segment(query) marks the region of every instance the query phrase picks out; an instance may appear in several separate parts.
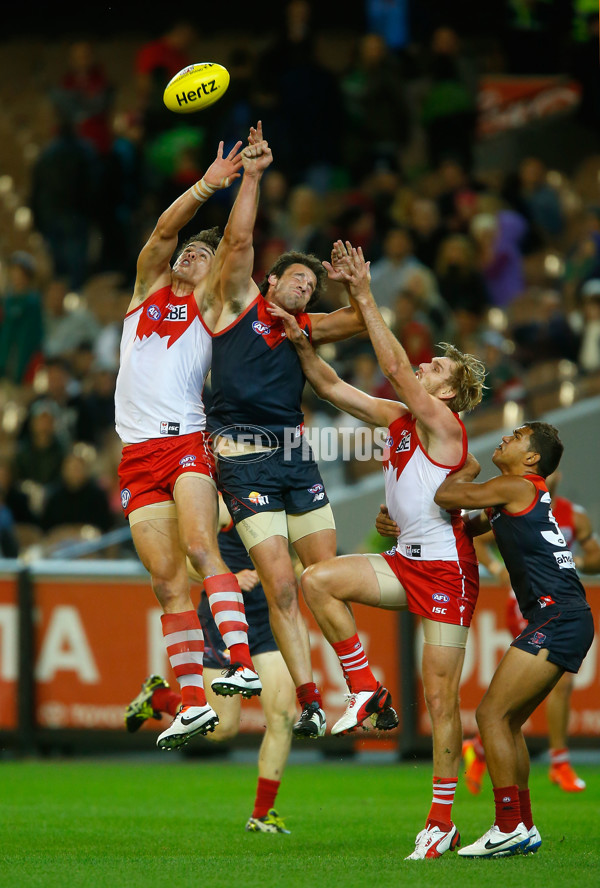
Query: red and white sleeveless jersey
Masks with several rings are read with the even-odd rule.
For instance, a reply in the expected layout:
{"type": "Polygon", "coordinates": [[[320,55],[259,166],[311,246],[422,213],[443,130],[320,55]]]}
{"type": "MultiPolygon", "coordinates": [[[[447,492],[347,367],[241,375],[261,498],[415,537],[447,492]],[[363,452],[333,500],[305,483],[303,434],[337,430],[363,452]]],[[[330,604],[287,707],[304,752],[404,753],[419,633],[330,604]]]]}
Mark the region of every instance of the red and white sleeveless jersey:
{"type": "Polygon", "coordinates": [[[384,459],[384,475],[387,507],[391,516],[400,528],[396,549],[404,557],[426,561],[464,561],[477,562],[472,542],[465,532],[460,510],[446,511],[435,504],[434,497],[437,489],[449,474],[464,465],[467,453],[467,436],[462,422],[456,417],[461,426],[463,446],[461,461],[456,466],[444,466],[432,460],[425,451],[418,437],[415,417],[408,413],[393,422],[390,427],[384,459]]]}
{"type": "Polygon", "coordinates": [[[206,420],[202,391],[212,358],[212,336],[201,316],[193,293],[178,298],[168,286],[157,291],[140,306],[125,316],[120,350],[120,365],[115,394],[115,424],[118,435],[126,443],[138,443],[163,436],[184,435],[206,429],[206,420]]]}
{"type": "Polygon", "coordinates": [[[557,496],[552,497],[551,506],[552,512],[559,526],[566,543],[566,547],[571,550],[575,542],[576,529],[575,526],[575,513],[583,511],[582,507],[573,503],[565,497],[557,496]]]}

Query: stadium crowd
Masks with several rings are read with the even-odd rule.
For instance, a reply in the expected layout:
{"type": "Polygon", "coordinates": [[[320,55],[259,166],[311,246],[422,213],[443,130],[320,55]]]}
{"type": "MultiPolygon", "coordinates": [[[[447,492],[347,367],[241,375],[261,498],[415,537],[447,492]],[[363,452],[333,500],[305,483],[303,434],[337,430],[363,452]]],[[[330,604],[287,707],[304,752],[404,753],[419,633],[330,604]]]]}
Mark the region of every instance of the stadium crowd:
{"type": "MultiPolygon", "coordinates": [[[[334,33],[320,29],[313,3],[293,0],[284,6],[281,29],[235,41],[221,59],[232,75],[228,92],[218,104],[191,119],[171,114],[161,102],[167,79],[196,58],[199,35],[189,23],[176,22],[148,41],[124,41],[119,65],[101,59],[101,45],[88,37],[73,41],[59,71],[46,75],[44,97],[48,118],[47,135],[20,159],[25,182],[23,203],[13,207],[14,240],[6,233],[0,242],[0,406],[0,554],[10,556],[124,527],[117,478],[120,444],[114,430],[114,393],[122,319],[131,296],[136,256],[157,216],[181,191],[198,180],[221,138],[230,146],[260,118],[275,159],[264,179],[255,234],[257,280],[283,250],[302,250],[327,260],[335,239],[351,240],[371,262],[373,293],[387,321],[415,365],[430,360],[442,339],[482,358],[488,371],[484,403],[472,421],[474,430],[499,427],[505,403],[522,403],[535,413],[532,393],[550,394],[552,407],[579,393],[595,393],[600,372],[600,102],[597,95],[598,17],[582,2],[572,3],[568,29],[542,22],[550,35],[563,34],[562,42],[547,40],[536,71],[529,68],[539,31],[518,21],[518,2],[507,2],[503,39],[464,37],[440,15],[412,30],[403,2],[387,4],[390,20],[378,18],[380,3],[364,3],[364,28],[350,34],[341,57],[334,33]],[[534,151],[522,151],[510,167],[486,162],[485,140],[479,133],[478,89],[482,76],[558,73],[577,82],[581,101],[567,119],[579,145],[562,168],[539,137],[534,151]],[[134,73],[136,92],[126,92],[134,73]]],[[[321,351],[344,378],[372,395],[394,398],[366,334],[321,351]]],[[[343,427],[353,422],[306,389],[307,425],[343,427]]],[[[224,225],[236,192],[230,188],[203,208],[202,226],[224,225]]],[[[0,200],[6,210],[15,194],[9,164],[0,157],[0,200]]],[[[332,282],[319,310],[339,308],[345,290],[332,282]]],[[[340,471],[349,483],[374,466],[349,462],[340,471]]],[[[552,122],[539,127],[552,137],[552,122]]]]}

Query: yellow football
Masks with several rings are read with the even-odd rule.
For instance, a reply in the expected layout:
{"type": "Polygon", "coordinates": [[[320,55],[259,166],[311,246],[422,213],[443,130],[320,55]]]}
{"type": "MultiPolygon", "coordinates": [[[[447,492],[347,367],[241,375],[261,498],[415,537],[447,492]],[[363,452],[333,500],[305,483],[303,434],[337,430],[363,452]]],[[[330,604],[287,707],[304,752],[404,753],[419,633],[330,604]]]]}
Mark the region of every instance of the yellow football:
{"type": "Polygon", "coordinates": [[[224,67],[215,63],[196,63],[181,70],[170,80],[165,89],[163,99],[165,104],[168,109],[177,113],[188,114],[209,107],[221,98],[228,88],[230,77],[228,70],[224,67]]]}

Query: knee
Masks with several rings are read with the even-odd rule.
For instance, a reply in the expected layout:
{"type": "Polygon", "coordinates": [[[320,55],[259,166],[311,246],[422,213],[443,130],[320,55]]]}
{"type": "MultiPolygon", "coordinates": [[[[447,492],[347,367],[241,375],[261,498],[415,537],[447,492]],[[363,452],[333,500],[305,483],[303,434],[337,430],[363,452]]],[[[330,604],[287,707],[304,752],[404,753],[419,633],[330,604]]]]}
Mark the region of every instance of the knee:
{"type": "Polygon", "coordinates": [[[229,720],[220,718],[219,723],[213,732],[206,735],[206,738],[214,742],[225,742],[236,737],[239,732],[239,721],[229,720]]]}
{"type": "Polygon", "coordinates": [[[297,610],[297,582],[295,576],[288,576],[277,580],[270,585],[268,598],[270,607],[282,613],[288,613],[297,610]]]}
{"type": "Polygon", "coordinates": [[[425,690],[425,700],[430,717],[433,724],[438,724],[451,721],[459,714],[459,699],[458,694],[443,688],[425,690]]]}
{"type": "Polygon", "coordinates": [[[305,599],[308,605],[320,596],[324,588],[323,575],[323,571],[319,564],[314,564],[305,569],[301,577],[301,587],[305,599]]]}

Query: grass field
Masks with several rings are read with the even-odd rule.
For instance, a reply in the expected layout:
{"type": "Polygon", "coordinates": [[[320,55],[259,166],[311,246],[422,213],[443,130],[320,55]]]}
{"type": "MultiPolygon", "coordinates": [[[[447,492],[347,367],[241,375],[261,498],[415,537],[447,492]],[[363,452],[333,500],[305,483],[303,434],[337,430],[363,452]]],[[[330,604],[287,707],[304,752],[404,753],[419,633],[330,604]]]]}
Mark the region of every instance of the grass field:
{"type": "MultiPolygon", "coordinates": [[[[449,853],[437,861],[404,861],[425,818],[431,797],[429,764],[367,764],[349,761],[329,764],[290,764],[276,804],[292,832],[289,836],[245,833],[244,826],[254,799],[256,772],[254,765],[160,757],[0,762],[0,886],[36,886],[184,888],[207,886],[234,888],[329,888],[377,885],[443,886],[447,888],[546,888],[600,885],[598,830],[600,807],[600,768],[582,765],[578,770],[589,786],[583,794],[567,795],[549,783],[545,765],[533,766],[531,785],[535,819],[544,842],[538,855],[495,860],[470,861],[449,853]]],[[[489,828],[494,817],[489,781],[481,796],[474,797],[460,784],[453,814],[466,844],[489,828]]]]}

